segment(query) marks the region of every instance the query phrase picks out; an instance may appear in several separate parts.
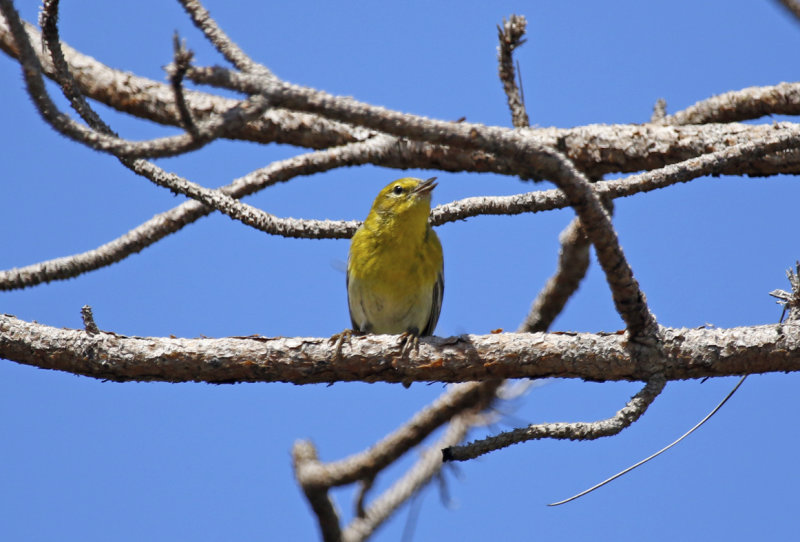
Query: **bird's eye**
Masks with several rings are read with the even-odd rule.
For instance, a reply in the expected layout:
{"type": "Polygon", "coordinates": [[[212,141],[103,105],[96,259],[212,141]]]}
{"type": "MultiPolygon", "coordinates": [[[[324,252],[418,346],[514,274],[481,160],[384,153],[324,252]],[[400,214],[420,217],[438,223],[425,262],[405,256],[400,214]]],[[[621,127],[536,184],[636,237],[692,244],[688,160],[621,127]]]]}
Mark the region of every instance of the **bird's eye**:
{"type": "Polygon", "coordinates": [[[403,193],[403,187],[400,185],[395,185],[393,189],[393,193],[396,195],[399,195],[403,193]]]}

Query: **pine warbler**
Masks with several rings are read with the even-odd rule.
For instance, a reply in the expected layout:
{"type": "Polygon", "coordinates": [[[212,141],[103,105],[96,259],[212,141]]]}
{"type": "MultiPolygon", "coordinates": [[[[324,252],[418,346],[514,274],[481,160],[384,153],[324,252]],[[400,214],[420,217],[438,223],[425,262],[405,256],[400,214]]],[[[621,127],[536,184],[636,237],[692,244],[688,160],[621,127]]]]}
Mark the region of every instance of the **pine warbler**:
{"type": "Polygon", "coordinates": [[[352,238],[347,265],[347,286],[349,310],[353,331],[380,334],[404,334],[416,337],[432,334],[439,318],[444,288],[442,248],[438,237],[428,222],[430,212],[431,192],[436,186],[435,177],[424,181],[414,178],[402,178],[391,183],[378,194],[366,219],[352,238]]]}

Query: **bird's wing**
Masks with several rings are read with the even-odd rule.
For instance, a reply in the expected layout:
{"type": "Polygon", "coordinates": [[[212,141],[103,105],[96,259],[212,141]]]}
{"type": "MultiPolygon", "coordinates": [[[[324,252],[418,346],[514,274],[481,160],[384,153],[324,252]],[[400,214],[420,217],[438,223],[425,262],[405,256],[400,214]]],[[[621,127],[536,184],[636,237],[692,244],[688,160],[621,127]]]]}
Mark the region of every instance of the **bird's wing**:
{"type": "Polygon", "coordinates": [[[440,270],[432,291],[432,302],[430,315],[427,324],[421,334],[423,336],[432,335],[437,325],[441,310],[444,290],[444,279],[443,270],[440,270]]]}

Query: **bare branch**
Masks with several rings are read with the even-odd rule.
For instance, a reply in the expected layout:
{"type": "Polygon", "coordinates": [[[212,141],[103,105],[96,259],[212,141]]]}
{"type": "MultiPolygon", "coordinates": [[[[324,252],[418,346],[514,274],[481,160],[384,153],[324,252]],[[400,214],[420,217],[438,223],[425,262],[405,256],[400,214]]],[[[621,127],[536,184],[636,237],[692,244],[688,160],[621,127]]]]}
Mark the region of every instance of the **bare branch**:
{"type": "Polygon", "coordinates": [[[660,123],[677,125],[719,123],[734,122],[758,118],[767,115],[800,115],[800,83],[788,83],[784,82],[774,86],[750,87],[741,90],[724,93],[699,102],[688,108],[673,115],[663,116],[660,123]]]}
{"type": "Polygon", "coordinates": [[[687,437],[704,424],[719,411],[722,407],[734,394],[749,375],[743,375],[734,388],[725,396],[721,402],[700,421],[678,438],[671,443],[656,452],[597,484],[569,498],[556,502],[548,504],[548,506],[556,506],[568,503],[594,491],[646,463],[660,455],[676,445],[687,437]]]}
{"type": "Polygon", "coordinates": [[[87,128],[60,111],[50,98],[43,81],[40,64],[12,2],[8,0],[0,0],[0,7],[16,42],[27,90],[43,119],[61,134],[96,150],[127,158],[172,156],[200,148],[231,130],[235,130],[250,121],[261,116],[270,103],[263,96],[255,96],[237,104],[220,116],[206,120],[197,128],[201,137],[196,138],[189,134],[159,138],[148,141],[133,142],[87,128]]]}
{"type": "Polygon", "coordinates": [[[722,329],[691,329],[661,328],[664,361],[635,360],[624,334],[555,333],[468,335],[446,338],[420,338],[418,351],[401,358],[401,346],[396,336],[370,335],[352,338],[338,353],[328,338],[233,337],[218,339],[185,339],[128,337],[106,332],[90,336],[81,330],[58,329],[4,315],[0,317],[0,357],[23,364],[115,381],[226,382],[288,382],[299,384],[345,381],[381,382],[457,382],[514,378],[579,378],[592,381],[645,380],[661,371],[668,380],[800,370],[800,326],[795,323],[722,329]]]}
{"type": "Polygon", "coordinates": [[[514,430],[459,446],[453,446],[442,450],[444,461],[463,461],[475,458],[492,451],[526,441],[547,438],[569,440],[592,440],[617,434],[640,418],[664,388],[666,380],[660,375],[653,378],[620,410],[612,417],[594,422],[554,423],[540,424],[514,430]]]}
{"type": "MultiPolygon", "coordinates": [[[[204,216],[214,212],[212,208],[193,200],[184,203],[166,212],[157,215],[126,234],[95,249],[86,252],[0,272],[0,290],[20,289],[55,280],[62,280],[110,265],[138,252],[204,216]]],[[[218,190],[234,198],[242,198],[268,186],[287,181],[297,176],[309,175],[365,160],[389,150],[392,142],[384,139],[376,138],[364,142],[355,143],[339,148],[309,153],[274,163],[246,175],[218,190]]]]}
{"type": "Polygon", "coordinates": [[[237,68],[242,71],[256,73],[263,76],[272,77],[271,72],[264,66],[255,62],[229,38],[198,0],[179,0],[185,10],[190,16],[196,27],[202,31],[206,37],[223,56],[237,68]]]}
{"type": "Polygon", "coordinates": [[[182,42],[176,32],[173,38],[173,48],[174,50],[173,63],[167,73],[171,72],[169,76],[175,97],[175,102],[179,112],[183,128],[195,138],[200,137],[199,131],[187,106],[182,82],[186,71],[190,65],[194,56],[193,52],[187,49],[185,40],[182,42]]]}
{"type": "MultiPolygon", "coordinates": [[[[546,128],[525,131],[545,145],[562,149],[588,176],[597,177],[607,173],[648,170],[708,152],[720,150],[728,145],[759,139],[765,126],[733,125],[684,126],[671,128],[652,125],[597,125],[566,129],[546,128]]],[[[119,110],[163,124],[181,126],[171,86],[107,67],[62,43],[62,48],[81,92],[87,96],[119,110]]],[[[303,113],[292,113],[280,108],[270,108],[260,119],[250,122],[234,133],[225,134],[225,137],[265,143],[275,141],[314,148],[339,145],[369,137],[369,131],[303,113]]],[[[780,173],[800,173],[800,151],[777,160],[772,157],[747,163],[745,168],[721,171],[728,174],[769,175],[780,173]]],[[[219,115],[236,104],[234,100],[195,91],[187,91],[186,100],[193,117],[199,121],[211,115],[219,115]]],[[[424,152],[410,156],[417,161],[404,166],[427,167],[448,171],[463,171],[468,158],[462,151],[452,150],[444,157],[436,150],[437,157],[427,160],[424,152]]],[[[469,171],[515,172],[503,165],[504,158],[484,154],[474,159],[469,171]]],[[[0,16],[0,47],[11,56],[18,57],[13,38],[4,20],[0,16]]],[[[798,82],[770,87],[770,93],[794,92],[798,82]]],[[[38,42],[42,37],[30,24],[24,25],[31,41],[38,42]]],[[[48,58],[38,55],[48,77],[53,77],[53,68],[48,58]]],[[[389,167],[401,167],[400,162],[379,164],[389,167]]]]}
{"type": "Polygon", "coordinates": [[[264,79],[217,68],[196,69],[191,67],[186,76],[197,82],[216,85],[253,94],[260,92],[276,104],[322,115],[332,119],[359,124],[397,136],[423,140],[431,143],[485,151],[490,153],[511,155],[530,168],[533,176],[551,179],[562,190],[580,218],[585,232],[595,247],[601,266],[605,272],[617,310],[625,322],[632,336],[650,335],[655,328],[655,320],[646,305],[646,300],[625,258],[609,219],[587,179],[566,156],[552,148],[542,146],[526,137],[520,131],[469,123],[452,123],[399,113],[360,102],[347,97],[336,97],[324,92],[283,82],[275,79],[264,79]]]}
{"type": "Polygon", "coordinates": [[[430,482],[433,477],[442,469],[441,449],[458,443],[465,437],[471,425],[468,414],[456,416],[450,423],[445,433],[439,441],[423,452],[421,458],[403,477],[398,480],[369,506],[366,511],[364,517],[355,518],[346,528],[343,532],[342,539],[346,541],[361,541],[366,539],[408,499],[430,482]]]}
{"type": "Polygon", "coordinates": [[[344,221],[280,218],[233,198],[218,190],[208,189],[172,173],[167,172],[148,161],[138,160],[133,165],[133,171],[149,179],[156,184],[177,193],[183,194],[261,231],[286,237],[305,238],[320,238],[323,231],[331,238],[350,238],[358,226],[357,221],[344,221]]]}
{"type": "MultiPolygon", "coordinates": [[[[180,117],[170,85],[110,68],[62,43],[61,47],[81,93],[118,110],[165,125],[180,126],[180,117]]],[[[340,123],[332,123],[315,115],[297,114],[278,108],[271,108],[258,118],[225,137],[265,143],[275,141],[311,148],[322,148],[362,140],[370,135],[368,131],[353,128],[340,123]]],[[[198,122],[221,115],[236,104],[236,100],[195,91],[187,91],[184,96],[194,119],[198,122]]],[[[6,21],[0,15],[0,48],[13,58],[19,58],[19,51],[6,21]]],[[[35,52],[47,76],[53,78],[56,73],[48,57],[36,48],[35,52]]],[[[24,23],[25,31],[32,43],[37,43],[43,38],[31,24],[24,23]]]]}
{"type": "MultiPolygon", "coordinates": [[[[654,170],[624,178],[600,182],[592,185],[600,198],[614,198],[625,197],[685,182],[707,175],[720,175],[729,169],[756,160],[758,156],[774,153],[780,153],[800,146],[800,124],[781,123],[771,127],[760,139],[742,142],[722,150],[686,160],[654,170]]],[[[479,215],[502,214],[514,214],[559,209],[567,206],[567,197],[558,190],[548,190],[503,197],[473,197],[437,207],[432,211],[431,222],[435,225],[479,215]]]]}
{"type": "MultiPolygon", "coordinates": [[[[211,212],[210,208],[190,201],[172,210],[157,216],[123,236],[91,251],[10,270],[0,271],[0,290],[18,289],[49,281],[70,278],[117,262],[211,212]]],[[[594,188],[602,198],[624,197],[665,187],[706,175],[716,175],[742,164],[755,161],[764,154],[778,152],[800,145],[800,127],[792,124],[778,124],[765,133],[766,140],[745,142],[723,150],[642,174],[595,184],[594,188]]],[[[334,151],[321,151],[274,163],[219,189],[237,199],[275,183],[348,164],[388,161],[400,163],[422,153],[422,144],[399,141],[376,138],[371,141],[348,145],[334,151]]],[[[558,190],[546,190],[512,196],[468,198],[438,207],[432,211],[431,222],[436,225],[484,214],[515,214],[559,209],[568,206],[566,197],[558,190]]],[[[331,237],[349,226],[344,222],[328,221],[331,229],[318,229],[319,238],[331,237]]],[[[448,149],[441,146],[439,157],[446,155],[448,149]]]]}
{"type": "Polygon", "coordinates": [[[327,542],[338,542],[342,539],[338,513],[333,502],[328,494],[328,487],[316,485],[305,480],[305,469],[319,463],[317,451],[311,442],[299,441],[294,446],[292,452],[293,465],[295,476],[307,499],[318,521],[323,540],[327,542]]]}
{"type": "Polygon", "coordinates": [[[523,37],[525,33],[527,22],[525,17],[512,14],[508,20],[503,19],[502,26],[498,25],[498,37],[499,41],[498,50],[499,76],[507,97],[508,103],[512,116],[512,125],[518,128],[529,126],[529,120],[520,90],[516,83],[516,76],[513,61],[513,51],[527,41],[523,37]]]}
{"type": "Polygon", "coordinates": [[[305,467],[303,475],[305,480],[315,485],[330,487],[349,484],[359,480],[369,479],[394,461],[410,449],[420,443],[435,430],[449,421],[458,414],[468,409],[482,408],[491,402],[499,382],[487,383],[470,382],[453,387],[395,431],[381,440],[365,451],[339,461],[326,464],[318,463],[305,467]]]}

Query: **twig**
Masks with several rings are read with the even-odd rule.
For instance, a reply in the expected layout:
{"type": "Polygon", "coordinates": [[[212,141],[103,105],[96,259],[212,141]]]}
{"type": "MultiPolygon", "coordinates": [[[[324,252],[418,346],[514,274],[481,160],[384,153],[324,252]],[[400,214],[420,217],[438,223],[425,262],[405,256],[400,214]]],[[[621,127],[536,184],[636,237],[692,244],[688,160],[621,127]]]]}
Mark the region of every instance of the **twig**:
{"type": "Polygon", "coordinates": [[[81,314],[84,326],[85,331],[90,334],[96,334],[100,332],[94,320],[92,309],[90,305],[84,305],[81,309],[81,314]]]}
{"type": "Polygon", "coordinates": [[[529,126],[529,120],[520,89],[516,83],[516,77],[513,60],[513,51],[518,47],[524,44],[526,40],[522,38],[525,33],[527,22],[525,17],[512,14],[508,20],[503,19],[503,24],[497,26],[499,43],[498,50],[499,76],[507,97],[508,105],[512,115],[512,125],[518,128],[529,126]]]}
{"type": "Polygon", "coordinates": [[[583,233],[579,219],[574,219],[560,235],[559,240],[561,245],[556,273],[550,278],[535,300],[527,316],[518,329],[519,332],[537,332],[546,331],[555,319],[562,311],[566,303],[577,289],[589,266],[589,251],[590,243],[583,233]]]}
{"type": "MultiPolygon", "coordinates": [[[[0,290],[18,289],[54,280],[62,280],[118,262],[212,211],[209,207],[192,202],[187,202],[148,221],[122,237],[87,252],[0,272],[0,290]]],[[[689,181],[698,177],[723,172],[730,167],[755,160],[760,156],[800,146],[800,126],[782,125],[775,136],[769,140],[748,142],[642,174],[595,184],[594,189],[603,198],[625,197],[689,181]]],[[[264,187],[293,177],[331,169],[349,163],[381,162],[392,156],[401,159],[422,151],[422,145],[399,143],[388,135],[367,142],[351,144],[335,150],[311,153],[275,163],[235,181],[220,190],[234,197],[242,197],[264,187]]],[[[468,198],[437,207],[432,213],[431,222],[436,225],[481,215],[514,214],[560,209],[568,205],[566,198],[560,190],[546,190],[510,196],[468,198]]],[[[329,227],[316,230],[317,238],[329,238],[346,227],[344,222],[328,221],[329,227]]],[[[283,227],[289,229],[289,224],[283,223],[283,227]]]]}
{"type": "Polygon", "coordinates": [[[770,295],[778,299],[777,303],[783,305],[784,309],[781,318],[781,323],[787,311],[790,312],[787,321],[792,322],[800,320],[800,261],[797,260],[794,273],[791,268],[785,272],[791,287],[791,292],[777,289],[770,292],[770,295]]]}
{"type": "Polygon", "coordinates": [[[613,416],[604,420],[593,422],[552,423],[533,425],[472,442],[464,445],[445,448],[442,451],[444,461],[463,461],[475,458],[492,451],[530,440],[547,438],[577,440],[592,440],[617,434],[637,420],[661,392],[667,382],[663,376],[659,375],[653,377],[624,407],[613,416]]]}
{"type": "Polygon", "coordinates": [[[757,118],[767,115],[800,115],[800,83],[784,83],[772,86],[750,87],[736,91],[727,92],[701,101],[673,115],[664,116],[661,122],[665,124],[677,125],[719,123],[734,122],[757,118]]]}
{"type": "MultiPolygon", "coordinates": [[[[89,251],[71,256],[58,258],[20,268],[0,271],[0,290],[20,289],[55,280],[63,280],[110,265],[138,252],[215,210],[193,199],[154,217],[120,237],[89,251]]],[[[252,172],[219,189],[223,193],[235,198],[242,198],[264,188],[296,177],[329,170],[347,164],[361,163],[385,152],[393,146],[393,142],[381,137],[376,137],[370,140],[324,151],[316,151],[273,163],[268,166],[252,172]]]]}
{"type": "Polygon", "coordinates": [[[464,438],[471,426],[468,415],[459,415],[452,420],[442,438],[430,448],[424,451],[422,457],[403,477],[398,480],[369,506],[366,511],[364,517],[355,518],[343,531],[342,536],[343,541],[361,541],[367,538],[401,505],[424,486],[440,471],[442,464],[441,460],[440,449],[458,443],[464,438]]]}
{"type": "Polygon", "coordinates": [[[308,467],[319,463],[317,451],[311,442],[300,441],[295,444],[292,451],[293,469],[297,480],[311,506],[319,525],[323,540],[327,542],[338,542],[342,540],[339,517],[334,504],[328,493],[328,487],[316,485],[307,481],[304,473],[308,467]]]}
{"type": "Polygon", "coordinates": [[[241,71],[256,73],[263,76],[272,77],[271,72],[264,66],[255,62],[229,38],[198,0],[179,0],[197,28],[201,30],[212,45],[230,62],[241,71]]]}
{"type": "MultiPolygon", "coordinates": [[[[738,143],[762,139],[765,126],[729,124],[725,125],[685,125],[676,129],[653,125],[593,125],[566,129],[546,128],[525,131],[545,145],[558,146],[588,175],[595,177],[608,173],[648,170],[738,143]]],[[[75,74],[80,91],[93,99],[124,112],[164,124],[176,125],[179,114],[169,85],[110,68],[62,43],[62,48],[70,65],[79,67],[75,74]]],[[[313,148],[322,148],[370,138],[370,131],[309,114],[290,112],[281,108],[271,108],[258,118],[224,137],[267,143],[275,141],[313,148]]],[[[468,152],[452,149],[445,155],[439,150],[431,153],[431,148],[420,145],[418,153],[381,164],[390,167],[408,167],[412,157],[415,166],[450,171],[463,171],[468,162],[470,171],[491,171],[510,174],[520,174],[510,169],[505,157],[486,154],[475,156],[468,152]]],[[[731,169],[720,172],[737,175],[768,175],[800,172],[800,153],[783,154],[778,157],[774,155],[747,163],[738,170],[731,169]]],[[[234,100],[196,91],[189,91],[184,93],[194,118],[199,120],[221,114],[236,104],[234,100]]],[[[0,16],[0,47],[15,58],[19,55],[5,20],[0,16]]],[[[773,87],[762,87],[775,97],[775,104],[785,101],[780,92],[793,93],[800,83],[788,83],[773,87]]],[[[31,42],[41,41],[41,35],[28,23],[23,24],[31,42]]],[[[53,77],[53,69],[47,58],[37,51],[48,77],[53,77]]]]}
{"type": "Polygon", "coordinates": [[[172,156],[197,149],[222,136],[228,131],[237,129],[251,120],[260,117],[270,103],[262,96],[255,96],[239,103],[218,117],[212,117],[202,123],[199,127],[200,136],[196,138],[189,134],[184,134],[145,141],[134,142],[119,138],[106,132],[88,128],[76,122],[67,115],[61,112],[50,98],[42,78],[41,67],[11,0],[0,0],[0,8],[16,41],[27,90],[43,119],[61,134],[96,150],[109,153],[122,158],[161,157],[172,156]]]}
{"type": "Polygon", "coordinates": [[[548,506],[556,506],[564,504],[577,499],[605,485],[635,469],[665,452],[682,441],[711,418],[733,395],[738,389],[747,377],[745,374],[738,382],[735,386],[715,408],[710,412],[699,422],[677,439],[668,445],[644,459],[632,465],[601,482],[569,498],[556,502],[548,504],[548,506]]]}
{"type": "Polygon", "coordinates": [[[315,485],[331,487],[349,484],[359,480],[370,479],[409,450],[420,443],[435,430],[449,421],[458,414],[468,409],[475,409],[476,405],[487,406],[490,402],[500,381],[484,383],[470,382],[453,387],[436,399],[433,403],[416,414],[399,428],[363,452],[338,461],[325,464],[320,463],[307,467],[304,475],[307,480],[312,480],[315,485]]]}
{"type": "MultiPolygon", "coordinates": [[[[800,144],[800,125],[783,124],[772,130],[776,134],[767,139],[742,143],[721,150],[640,174],[597,183],[592,186],[600,198],[616,199],[667,187],[674,184],[688,182],[699,177],[722,174],[726,169],[768,154],[797,148],[800,144]]],[[[564,208],[568,205],[566,196],[558,190],[545,190],[509,196],[467,198],[437,207],[432,211],[431,223],[436,225],[480,215],[509,215],[531,212],[538,212],[564,208]]]]}
{"type": "Polygon", "coordinates": [[[173,192],[183,194],[263,232],[286,237],[301,238],[320,238],[320,231],[326,231],[330,238],[350,238],[360,224],[355,221],[339,221],[306,219],[280,218],[233,198],[218,190],[208,189],[172,173],[167,172],[149,162],[139,160],[134,163],[133,171],[149,179],[154,183],[173,192]]]}
{"type": "Polygon", "coordinates": [[[188,132],[195,138],[201,137],[189,110],[186,101],[182,82],[186,71],[190,65],[194,55],[192,51],[186,49],[185,39],[182,43],[176,31],[173,37],[173,47],[174,51],[173,60],[173,64],[168,71],[170,80],[175,97],[175,102],[179,112],[182,126],[188,132]]]}
{"type": "Polygon", "coordinates": [[[653,112],[650,121],[652,123],[665,123],[666,111],[667,106],[666,102],[663,98],[659,98],[654,105],[653,112]]]}

